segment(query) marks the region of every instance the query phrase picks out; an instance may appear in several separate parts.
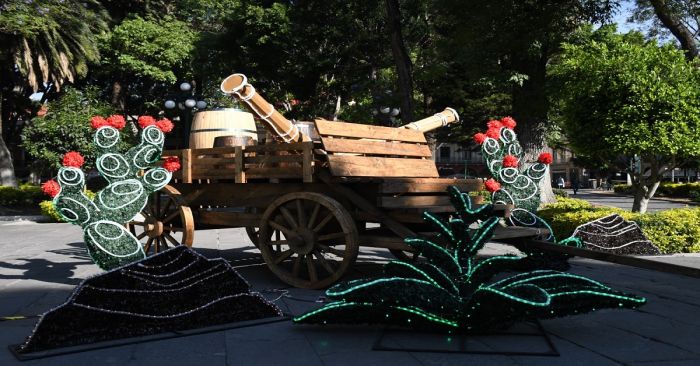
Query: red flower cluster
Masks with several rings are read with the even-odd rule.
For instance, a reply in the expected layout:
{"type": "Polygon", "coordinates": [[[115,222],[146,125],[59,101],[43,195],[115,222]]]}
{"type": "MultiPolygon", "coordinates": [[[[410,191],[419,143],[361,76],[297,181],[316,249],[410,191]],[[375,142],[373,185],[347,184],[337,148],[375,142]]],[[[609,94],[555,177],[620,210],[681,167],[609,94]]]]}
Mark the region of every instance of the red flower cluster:
{"type": "Polygon", "coordinates": [[[99,129],[100,127],[107,126],[108,124],[107,120],[104,118],[100,116],[93,116],[90,121],[91,127],[94,129],[99,129]]]}
{"type": "Polygon", "coordinates": [[[166,118],[159,120],[155,123],[158,129],[160,129],[162,132],[167,133],[172,131],[174,127],[173,123],[169,120],[169,119],[166,118]]]}
{"type": "Polygon", "coordinates": [[[552,163],[553,159],[551,154],[547,152],[544,152],[539,155],[537,160],[539,163],[546,164],[548,165],[552,163]]]}
{"type": "Polygon", "coordinates": [[[476,143],[480,145],[484,143],[487,137],[487,135],[483,133],[476,133],[473,137],[473,139],[476,143]]]}
{"type": "Polygon", "coordinates": [[[168,157],[162,165],[163,168],[171,172],[174,172],[180,169],[181,167],[180,161],[178,157],[168,157]]]}
{"type": "Polygon", "coordinates": [[[43,193],[53,198],[54,197],[60,193],[61,188],[59,184],[59,183],[52,179],[42,184],[41,188],[43,193]]]}
{"type": "Polygon", "coordinates": [[[490,129],[499,129],[503,126],[500,120],[491,120],[487,122],[487,127],[490,129]]]}
{"type": "Polygon", "coordinates": [[[63,161],[63,165],[67,167],[71,167],[80,168],[84,163],[84,159],[82,155],[78,152],[72,151],[65,154],[64,153],[63,161]]]}
{"type": "Polygon", "coordinates": [[[500,138],[500,128],[489,128],[486,133],[486,136],[491,138],[496,139],[500,138]]]}
{"type": "Polygon", "coordinates": [[[109,125],[117,129],[121,129],[125,127],[126,125],[126,121],[123,115],[110,115],[106,120],[109,125]]]}
{"type": "Polygon", "coordinates": [[[112,115],[105,119],[100,116],[93,116],[90,121],[91,127],[94,129],[98,129],[105,126],[109,126],[113,127],[117,129],[121,129],[125,127],[126,123],[125,118],[121,115],[112,115]]]}
{"type": "Polygon", "coordinates": [[[504,167],[509,168],[513,168],[517,167],[519,162],[517,157],[516,157],[512,155],[506,155],[503,160],[502,165],[504,167]]]}
{"type": "Polygon", "coordinates": [[[156,125],[156,119],[150,116],[140,116],[138,119],[138,123],[141,128],[143,129],[151,125],[156,125]]]}
{"type": "Polygon", "coordinates": [[[515,120],[512,117],[508,116],[501,119],[500,122],[503,126],[509,129],[513,129],[515,128],[517,124],[515,120]]]}
{"type": "Polygon", "coordinates": [[[496,180],[492,179],[488,179],[484,184],[486,189],[490,192],[495,192],[501,189],[501,185],[496,180]]]}

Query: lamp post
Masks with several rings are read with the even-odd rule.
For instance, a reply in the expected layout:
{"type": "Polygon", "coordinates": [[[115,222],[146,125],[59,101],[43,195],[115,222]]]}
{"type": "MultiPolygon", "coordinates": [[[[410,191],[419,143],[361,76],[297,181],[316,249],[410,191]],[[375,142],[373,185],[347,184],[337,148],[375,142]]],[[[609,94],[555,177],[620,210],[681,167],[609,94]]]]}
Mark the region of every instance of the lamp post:
{"type": "Polygon", "coordinates": [[[391,125],[395,125],[397,120],[396,118],[400,113],[400,108],[396,107],[380,106],[379,108],[373,111],[373,115],[377,116],[381,121],[391,125]]]}
{"type": "Polygon", "coordinates": [[[176,106],[179,110],[180,118],[184,125],[184,134],[182,142],[182,148],[189,148],[189,139],[193,110],[200,110],[207,107],[207,103],[198,96],[194,96],[192,84],[183,81],[179,86],[179,92],[173,95],[164,102],[164,107],[169,110],[175,110],[176,106]]]}

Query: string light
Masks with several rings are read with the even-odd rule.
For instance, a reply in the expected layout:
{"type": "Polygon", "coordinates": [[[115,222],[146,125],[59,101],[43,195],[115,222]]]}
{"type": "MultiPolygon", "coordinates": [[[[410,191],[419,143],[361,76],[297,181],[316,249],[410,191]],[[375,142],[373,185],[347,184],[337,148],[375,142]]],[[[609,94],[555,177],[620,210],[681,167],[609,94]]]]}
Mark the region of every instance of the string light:
{"type": "MultiPolygon", "coordinates": [[[[533,270],[488,283],[497,272],[518,267],[525,267],[539,263],[526,256],[500,256],[479,260],[475,255],[491,238],[499,219],[493,216],[480,222],[472,234],[469,227],[483,219],[485,214],[492,212],[492,206],[473,211],[469,198],[454,187],[450,187],[449,192],[459,220],[450,220],[449,225],[435,216],[425,215],[426,221],[445,233],[444,238],[447,243],[444,247],[424,238],[411,238],[404,240],[428,261],[411,263],[395,260],[385,265],[384,277],[355,280],[339,284],[326,291],[326,297],[336,301],[293,319],[298,323],[382,323],[414,328],[439,329],[446,331],[477,332],[499,327],[507,327],[520,320],[579,314],[603,308],[635,308],[645,303],[646,299],[620,292],[586,277],[545,269],[533,270]]],[[[515,141],[514,136],[508,135],[506,139],[515,141]]],[[[514,148],[510,153],[518,153],[514,148]]],[[[575,239],[567,242],[575,244],[575,239]]]]}

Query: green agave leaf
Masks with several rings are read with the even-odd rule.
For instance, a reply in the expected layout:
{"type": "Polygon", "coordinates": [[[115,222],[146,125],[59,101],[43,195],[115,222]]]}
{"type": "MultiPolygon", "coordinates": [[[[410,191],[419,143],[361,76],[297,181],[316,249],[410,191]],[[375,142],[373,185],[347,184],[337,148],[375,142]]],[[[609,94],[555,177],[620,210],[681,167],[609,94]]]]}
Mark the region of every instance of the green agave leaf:
{"type": "Polygon", "coordinates": [[[529,265],[522,263],[525,258],[512,255],[506,255],[502,256],[497,256],[486,259],[479,262],[475,265],[473,267],[466,277],[465,284],[467,289],[474,289],[492,278],[497,273],[507,270],[519,270],[529,265]]]}
{"type": "Polygon", "coordinates": [[[493,205],[490,204],[481,206],[474,209],[468,193],[463,193],[455,186],[448,187],[448,191],[452,205],[454,206],[457,214],[460,219],[469,224],[481,220],[485,219],[491,216],[493,211],[493,205]]]}
{"type": "Polygon", "coordinates": [[[464,308],[462,321],[466,331],[479,331],[491,329],[507,328],[517,321],[532,318],[537,314],[545,312],[551,303],[551,298],[547,292],[534,285],[525,284],[505,289],[499,289],[488,286],[481,287],[475,291],[469,302],[464,308]]]}
{"type": "Polygon", "coordinates": [[[447,250],[441,246],[431,241],[420,238],[405,238],[405,243],[415,248],[418,255],[421,255],[428,259],[428,261],[438,267],[445,272],[451,275],[456,276],[462,272],[461,268],[455,257],[447,250]]]}
{"type": "Polygon", "coordinates": [[[447,239],[451,242],[454,243],[456,240],[455,236],[452,231],[449,223],[444,220],[431,212],[425,211],[423,214],[423,219],[431,224],[437,231],[441,236],[447,239]]]}
{"type": "Polygon", "coordinates": [[[388,276],[401,277],[407,277],[425,280],[441,288],[454,294],[459,294],[458,288],[453,280],[439,268],[429,263],[420,262],[412,263],[408,263],[400,261],[393,261],[386,264],[383,269],[385,274],[388,276]]]}
{"type": "Polygon", "coordinates": [[[470,234],[470,240],[457,249],[457,257],[460,265],[465,265],[463,262],[470,259],[493,237],[493,233],[499,222],[499,217],[491,217],[482,223],[479,228],[474,233],[470,234]]]}
{"type": "Polygon", "coordinates": [[[326,295],[330,298],[350,302],[369,302],[386,306],[410,306],[437,313],[450,313],[460,306],[461,298],[428,281],[412,278],[391,277],[389,278],[380,278],[356,284],[344,284],[338,285],[326,291],[326,295]]]}
{"type": "Polygon", "coordinates": [[[357,324],[358,320],[357,314],[362,314],[362,318],[359,321],[368,324],[383,324],[405,326],[409,326],[414,328],[431,329],[454,329],[459,326],[456,320],[413,307],[393,306],[384,306],[380,304],[352,302],[335,302],[326,305],[319,309],[298,316],[293,319],[294,323],[337,324],[357,324]]]}

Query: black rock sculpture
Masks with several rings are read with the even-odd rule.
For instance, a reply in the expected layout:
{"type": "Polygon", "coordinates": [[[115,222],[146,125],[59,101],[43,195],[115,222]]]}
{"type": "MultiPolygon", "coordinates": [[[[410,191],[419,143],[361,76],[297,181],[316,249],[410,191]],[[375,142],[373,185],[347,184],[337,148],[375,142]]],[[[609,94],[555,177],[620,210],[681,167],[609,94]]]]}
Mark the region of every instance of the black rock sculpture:
{"type": "Polygon", "coordinates": [[[613,214],[608,216],[592,221],[577,227],[572,236],[580,238],[587,249],[623,255],[656,255],[660,254],[660,250],[650,241],[646,237],[636,222],[627,221],[618,214],[613,214]]]}
{"type": "Polygon", "coordinates": [[[235,322],[282,316],[280,309],[257,293],[250,292],[249,284],[223,259],[207,259],[183,245],[142,260],[85,280],[77,286],[66,302],[42,315],[31,335],[15,350],[20,354],[123,338],[156,334],[171,331],[179,331],[235,322]]]}

